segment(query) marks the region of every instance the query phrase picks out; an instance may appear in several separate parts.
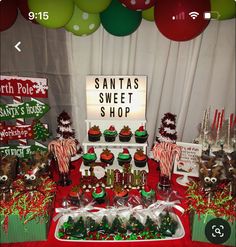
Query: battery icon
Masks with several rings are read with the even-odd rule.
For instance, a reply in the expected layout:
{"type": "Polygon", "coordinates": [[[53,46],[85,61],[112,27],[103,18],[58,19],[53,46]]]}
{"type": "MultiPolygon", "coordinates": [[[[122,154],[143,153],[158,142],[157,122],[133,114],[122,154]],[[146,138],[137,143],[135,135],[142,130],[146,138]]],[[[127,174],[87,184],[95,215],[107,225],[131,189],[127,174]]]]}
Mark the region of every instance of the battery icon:
{"type": "Polygon", "coordinates": [[[204,12],[204,19],[209,20],[211,19],[211,12],[204,12]]]}

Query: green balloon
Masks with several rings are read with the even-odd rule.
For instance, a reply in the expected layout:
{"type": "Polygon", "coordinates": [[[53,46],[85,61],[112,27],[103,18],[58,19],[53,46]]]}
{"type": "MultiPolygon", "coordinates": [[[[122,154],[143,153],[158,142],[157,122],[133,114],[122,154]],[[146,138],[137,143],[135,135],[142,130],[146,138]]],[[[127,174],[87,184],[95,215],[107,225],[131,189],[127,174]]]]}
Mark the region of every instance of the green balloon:
{"type": "Polygon", "coordinates": [[[70,19],[73,13],[74,8],[74,4],[73,0],[28,0],[28,4],[30,11],[35,13],[35,20],[42,25],[49,28],[59,28],[65,26],[65,25],[70,19]]]}
{"type": "Polygon", "coordinates": [[[103,11],[108,7],[111,2],[111,0],[74,0],[75,4],[82,10],[89,13],[99,13],[103,11]]]}
{"type": "Polygon", "coordinates": [[[86,36],[94,32],[99,28],[100,24],[100,18],[99,14],[93,14],[85,12],[81,10],[75,5],[73,15],[69,22],[65,25],[65,29],[71,32],[76,35],[81,36],[86,36]]]}
{"type": "Polygon", "coordinates": [[[211,0],[211,10],[212,18],[220,20],[224,20],[234,18],[236,17],[236,5],[235,0],[211,0]]]}
{"type": "Polygon", "coordinates": [[[153,6],[150,8],[142,11],[142,17],[146,20],[150,21],[154,21],[154,6],[153,6]]]}
{"type": "Polygon", "coordinates": [[[101,20],[101,22],[106,31],[113,35],[118,36],[125,36],[130,34],[134,32],[139,26],[141,22],[142,18],[141,11],[134,11],[129,9],[125,7],[117,0],[112,0],[112,1],[108,8],[100,14],[101,20]]]}

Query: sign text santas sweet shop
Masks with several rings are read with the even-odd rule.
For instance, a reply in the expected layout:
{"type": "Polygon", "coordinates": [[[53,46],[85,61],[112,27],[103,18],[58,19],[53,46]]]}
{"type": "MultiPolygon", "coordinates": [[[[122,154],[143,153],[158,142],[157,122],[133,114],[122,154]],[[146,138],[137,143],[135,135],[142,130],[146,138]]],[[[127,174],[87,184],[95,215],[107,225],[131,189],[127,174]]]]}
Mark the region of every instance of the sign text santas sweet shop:
{"type": "Polygon", "coordinates": [[[0,81],[0,96],[17,96],[30,97],[43,98],[47,98],[48,96],[48,91],[47,80],[43,78],[33,78],[19,77],[5,76],[1,76],[0,81]]]}
{"type": "Polygon", "coordinates": [[[86,79],[87,108],[87,118],[90,119],[127,119],[132,120],[145,119],[146,95],[146,86],[147,76],[87,76],[86,79]]]}

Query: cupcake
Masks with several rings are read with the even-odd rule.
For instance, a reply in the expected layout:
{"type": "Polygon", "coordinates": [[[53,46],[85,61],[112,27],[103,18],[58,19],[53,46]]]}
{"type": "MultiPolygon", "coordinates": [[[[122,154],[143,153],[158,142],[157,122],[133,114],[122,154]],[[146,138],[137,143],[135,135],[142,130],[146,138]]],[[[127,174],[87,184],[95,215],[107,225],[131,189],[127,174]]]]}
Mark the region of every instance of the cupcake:
{"type": "Polygon", "coordinates": [[[131,163],[130,162],[132,158],[127,148],[123,148],[123,152],[118,154],[118,159],[117,157],[119,165],[122,166],[127,163],[131,163]]]}
{"type": "Polygon", "coordinates": [[[122,198],[126,198],[128,195],[128,191],[121,186],[116,186],[114,192],[116,197],[122,198]]]}
{"type": "Polygon", "coordinates": [[[122,142],[129,142],[132,136],[132,133],[129,127],[130,126],[124,126],[121,130],[119,134],[119,140],[122,142]]]}
{"type": "Polygon", "coordinates": [[[114,155],[110,150],[106,148],[107,149],[104,149],[102,153],[100,155],[100,161],[110,165],[112,165],[112,164],[114,160],[114,155]]]}
{"type": "Polygon", "coordinates": [[[116,185],[114,188],[115,198],[114,196],[113,201],[115,208],[116,206],[118,207],[122,205],[123,206],[127,205],[128,197],[129,199],[128,195],[128,191],[125,189],[120,185],[116,185]]]}
{"type": "Polygon", "coordinates": [[[147,141],[148,135],[147,131],[144,129],[144,126],[140,126],[139,129],[138,128],[135,132],[135,139],[136,143],[145,143],[147,141]]]}
{"type": "Polygon", "coordinates": [[[102,187],[97,187],[93,190],[92,195],[93,199],[99,204],[101,204],[105,202],[106,193],[104,188],[102,187]]]}
{"type": "Polygon", "coordinates": [[[89,141],[94,142],[99,141],[101,136],[102,135],[100,129],[98,128],[100,127],[95,125],[89,129],[88,132],[88,137],[89,141]]]}
{"type": "Polygon", "coordinates": [[[142,149],[137,149],[137,150],[134,155],[134,161],[136,166],[139,167],[143,167],[145,166],[147,161],[147,158],[146,153],[145,155],[142,149]]]}
{"type": "Polygon", "coordinates": [[[84,165],[88,166],[92,163],[96,161],[97,157],[93,147],[89,148],[89,149],[87,153],[86,153],[82,156],[84,164],[84,165]]]}
{"type": "Polygon", "coordinates": [[[108,142],[114,142],[116,138],[117,134],[117,131],[116,131],[114,126],[112,125],[108,128],[110,129],[106,129],[103,134],[104,134],[105,141],[108,142]]]}
{"type": "Polygon", "coordinates": [[[155,191],[152,189],[147,185],[146,186],[145,184],[144,189],[141,190],[141,196],[144,203],[145,204],[149,204],[154,203],[155,199],[155,191]]]}
{"type": "Polygon", "coordinates": [[[80,205],[80,200],[83,193],[83,190],[79,187],[81,186],[74,186],[69,193],[69,196],[68,197],[71,203],[71,205],[78,206],[80,205]]]}

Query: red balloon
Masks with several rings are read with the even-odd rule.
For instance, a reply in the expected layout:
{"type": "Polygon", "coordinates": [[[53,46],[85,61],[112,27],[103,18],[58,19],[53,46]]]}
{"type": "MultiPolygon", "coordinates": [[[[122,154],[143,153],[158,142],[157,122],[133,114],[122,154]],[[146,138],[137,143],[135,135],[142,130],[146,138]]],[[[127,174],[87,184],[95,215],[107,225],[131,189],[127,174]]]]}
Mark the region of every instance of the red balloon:
{"type": "Polygon", "coordinates": [[[124,6],[132,10],[140,11],[150,8],[154,5],[155,1],[156,0],[119,0],[124,6]]]}
{"type": "Polygon", "coordinates": [[[17,7],[15,0],[4,0],[0,1],[0,32],[4,31],[11,27],[15,22],[17,17],[18,12],[17,7]]]}
{"type": "Polygon", "coordinates": [[[17,4],[20,11],[23,17],[27,20],[31,21],[32,23],[39,24],[34,20],[30,20],[29,18],[29,14],[30,10],[28,6],[28,1],[26,0],[17,0],[17,4]]]}
{"type": "Polygon", "coordinates": [[[155,14],[154,12],[156,26],[163,35],[169,39],[176,41],[186,41],[194,38],[200,34],[206,28],[209,23],[210,19],[204,19],[204,12],[210,12],[211,10],[210,0],[157,0],[155,7],[155,14]]]}

